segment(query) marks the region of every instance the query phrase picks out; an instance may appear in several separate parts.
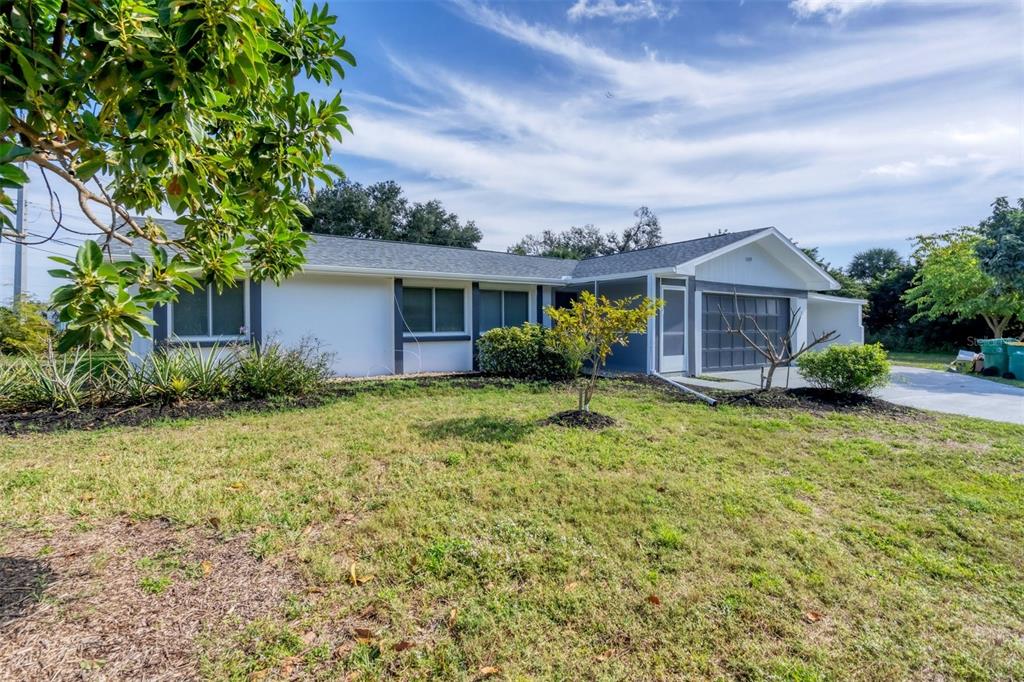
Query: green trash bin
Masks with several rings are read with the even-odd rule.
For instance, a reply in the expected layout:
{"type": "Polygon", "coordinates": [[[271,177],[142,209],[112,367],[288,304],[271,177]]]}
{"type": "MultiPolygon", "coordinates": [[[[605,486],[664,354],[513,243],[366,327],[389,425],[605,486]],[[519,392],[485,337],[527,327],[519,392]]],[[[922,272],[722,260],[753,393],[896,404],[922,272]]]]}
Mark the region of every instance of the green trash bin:
{"type": "Polygon", "coordinates": [[[1006,340],[1001,338],[999,339],[979,339],[978,343],[985,357],[984,364],[986,369],[993,367],[997,369],[999,377],[1008,371],[1008,359],[1006,351],[1006,340]]]}
{"type": "Polygon", "coordinates": [[[1008,370],[1013,373],[1018,380],[1024,380],[1024,343],[1020,342],[1007,342],[1005,345],[1008,357],[1008,370]]]}

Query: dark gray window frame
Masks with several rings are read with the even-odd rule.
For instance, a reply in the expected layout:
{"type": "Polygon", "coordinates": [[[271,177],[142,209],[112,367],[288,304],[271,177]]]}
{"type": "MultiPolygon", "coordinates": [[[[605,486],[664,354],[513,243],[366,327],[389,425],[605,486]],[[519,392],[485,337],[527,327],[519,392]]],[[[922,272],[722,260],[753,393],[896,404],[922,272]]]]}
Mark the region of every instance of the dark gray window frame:
{"type": "Polygon", "coordinates": [[[213,334],[213,297],[214,285],[208,285],[203,289],[206,293],[207,309],[207,315],[206,324],[208,333],[199,335],[177,335],[174,330],[174,314],[175,302],[170,303],[164,310],[165,320],[156,319],[159,327],[162,321],[168,332],[166,340],[171,343],[179,342],[203,344],[234,343],[248,341],[253,331],[252,286],[247,279],[238,283],[242,294],[242,305],[243,332],[239,334],[213,334]]]}
{"type": "Polygon", "coordinates": [[[404,340],[470,340],[470,334],[466,312],[466,289],[459,287],[406,285],[402,284],[402,299],[396,302],[401,307],[399,311],[403,319],[402,324],[404,340]],[[431,294],[431,331],[415,331],[409,328],[404,307],[406,295],[409,290],[429,290],[431,294]],[[436,293],[438,289],[449,291],[458,291],[462,297],[462,330],[437,330],[437,304],[436,293]]]}
{"type": "MultiPolygon", "coordinates": [[[[521,324],[530,322],[530,292],[526,290],[511,289],[487,288],[485,289],[480,289],[481,295],[481,301],[480,305],[481,309],[479,313],[480,319],[482,320],[482,306],[483,308],[482,294],[486,292],[492,292],[500,294],[500,302],[501,300],[500,312],[501,324],[495,327],[490,328],[504,328],[509,326],[506,314],[506,294],[519,294],[526,297],[525,318],[521,324]]],[[[484,330],[481,324],[480,329],[480,333],[484,333],[489,330],[484,330]]],[[[511,325],[515,327],[520,325],[511,325]]]]}

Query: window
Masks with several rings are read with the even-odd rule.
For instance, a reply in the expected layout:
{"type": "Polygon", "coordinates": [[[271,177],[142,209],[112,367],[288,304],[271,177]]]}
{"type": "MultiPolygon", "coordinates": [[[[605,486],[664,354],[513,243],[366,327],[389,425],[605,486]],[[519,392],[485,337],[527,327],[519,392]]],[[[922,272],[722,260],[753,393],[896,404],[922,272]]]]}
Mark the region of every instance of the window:
{"type": "Polygon", "coordinates": [[[507,327],[518,326],[528,321],[529,317],[529,296],[528,292],[511,291],[481,290],[480,310],[480,329],[481,333],[497,327],[507,327]]]}
{"type": "Polygon", "coordinates": [[[244,336],[246,332],[245,299],[245,286],[242,284],[219,292],[212,286],[190,292],[179,291],[178,300],[171,305],[171,324],[173,335],[181,338],[198,337],[225,337],[236,338],[244,336]]]}
{"type": "Polygon", "coordinates": [[[402,313],[408,331],[416,333],[432,333],[436,332],[465,333],[465,298],[463,289],[404,287],[402,294],[402,313]]]}

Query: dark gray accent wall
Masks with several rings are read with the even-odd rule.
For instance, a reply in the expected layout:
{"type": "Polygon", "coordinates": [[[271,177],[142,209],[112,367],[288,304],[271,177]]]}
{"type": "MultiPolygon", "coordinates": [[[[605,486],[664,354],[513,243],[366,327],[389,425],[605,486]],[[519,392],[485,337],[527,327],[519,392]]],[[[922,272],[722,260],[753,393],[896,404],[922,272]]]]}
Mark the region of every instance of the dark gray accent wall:
{"type": "Polygon", "coordinates": [[[393,341],[394,353],[394,374],[400,374],[404,373],[404,319],[402,314],[403,282],[402,278],[394,278],[394,337],[393,341]]]}
{"type": "Polygon", "coordinates": [[[259,282],[254,282],[250,281],[249,288],[249,302],[250,342],[257,345],[262,344],[262,284],[259,282]]]}
{"type": "Polygon", "coordinates": [[[471,318],[472,340],[472,366],[474,371],[479,370],[479,354],[477,342],[480,337],[480,328],[481,298],[479,282],[472,282],[471,289],[471,318]]]}
{"type": "MultiPolygon", "coordinates": [[[[630,334],[628,346],[616,346],[609,357],[606,366],[610,370],[647,373],[647,337],[646,333],[630,334]]],[[[618,280],[603,280],[596,283],[596,291],[597,295],[606,297],[612,300],[639,295],[644,297],[647,293],[647,277],[640,277],[618,280]]]]}
{"type": "Polygon", "coordinates": [[[153,319],[156,323],[153,329],[153,338],[154,344],[159,345],[165,342],[169,336],[168,317],[168,308],[166,304],[154,306],[153,313],[153,319]]]}

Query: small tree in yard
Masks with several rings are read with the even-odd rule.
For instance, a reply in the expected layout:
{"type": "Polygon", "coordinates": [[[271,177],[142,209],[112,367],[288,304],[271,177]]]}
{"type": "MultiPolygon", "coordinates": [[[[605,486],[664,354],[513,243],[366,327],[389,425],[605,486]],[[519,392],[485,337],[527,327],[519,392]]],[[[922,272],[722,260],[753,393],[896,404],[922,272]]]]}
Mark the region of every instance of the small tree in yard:
{"type": "Polygon", "coordinates": [[[719,310],[725,324],[727,332],[738,335],[769,363],[766,373],[762,373],[761,386],[763,391],[771,388],[775,371],[779,367],[790,363],[809,350],[820,344],[834,339],[838,334],[835,330],[824,332],[813,337],[810,341],[803,344],[795,351],[791,351],[793,342],[803,311],[798,308],[792,311],[787,328],[780,334],[774,337],[760,326],[755,315],[739,312],[738,297],[734,305],[736,312],[731,315],[719,310]]]}
{"type": "Polygon", "coordinates": [[[637,296],[611,301],[604,296],[598,297],[588,291],[583,291],[578,299],[573,301],[568,308],[547,307],[545,311],[553,321],[555,342],[568,357],[573,374],[577,378],[578,408],[579,412],[589,412],[599,373],[615,345],[627,346],[628,334],[645,332],[650,318],[656,315],[663,303],[661,299],[653,300],[646,297],[637,296]],[[589,377],[582,381],[578,380],[586,362],[591,364],[589,377]]]}
{"type": "Polygon", "coordinates": [[[977,251],[980,246],[984,252],[986,243],[975,228],[964,227],[949,233],[917,237],[917,247],[913,256],[921,264],[913,282],[914,286],[906,292],[904,299],[919,310],[912,319],[933,319],[946,315],[965,320],[981,317],[988,326],[994,338],[1000,338],[1015,320],[1024,319],[1024,295],[1010,287],[1000,287],[999,282],[984,270],[977,251]]]}

